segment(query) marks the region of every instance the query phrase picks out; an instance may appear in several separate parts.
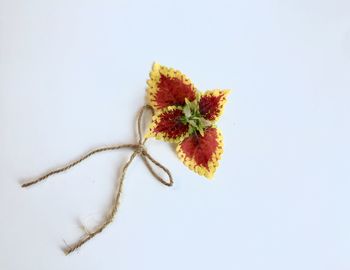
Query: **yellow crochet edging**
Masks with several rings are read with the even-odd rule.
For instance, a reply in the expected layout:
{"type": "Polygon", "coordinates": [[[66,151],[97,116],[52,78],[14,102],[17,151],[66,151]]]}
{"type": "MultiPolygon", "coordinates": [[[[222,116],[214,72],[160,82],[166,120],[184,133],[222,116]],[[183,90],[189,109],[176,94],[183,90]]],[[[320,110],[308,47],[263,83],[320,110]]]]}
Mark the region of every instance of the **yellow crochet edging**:
{"type": "Polygon", "coordinates": [[[231,90],[226,89],[224,90],[216,89],[214,90],[210,90],[206,91],[203,93],[201,93],[200,97],[207,96],[207,95],[211,95],[216,97],[221,95],[224,94],[222,98],[220,99],[219,106],[220,109],[218,114],[214,120],[211,121],[216,122],[224,112],[225,105],[227,101],[227,96],[230,94],[231,90]]]}
{"type": "Polygon", "coordinates": [[[194,159],[189,157],[182,151],[181,147],[181,143],[177,144],[176,151],[179,158],[189,169],[209,179],[212,179],[216,170],[216,169],[219,165],[218,161],[220,160],[221,156],[223,153],[223,138],[221,130],[215,127],[213,128],[216,128],[217,134],[217,138],[218,146],[216,150],[213,154],[211,159],[208,164],[209,170],[207,168],[197,164],[196,163],[194,159]]]}
{"type": "Polygon", "coordinates": [[[182,81],[184,84],[191,85],[194,91],[197,92],[196,87],[195,89],[194,85],[188,77],[180,72],[180,71],[160,65],[160,64],[155,62],[152,67],[152,69],[150,73],[150,79],[146,81],[148,86],[147,89],[147,103],[151,106],[156,110],[159,110],[158,106],[157,108],[157,103],[155,99],[158,89],[158,85],[160,78],[161,74],[170,78],[176,78],[182,81]]]}
{"type": "Polygon", "coordinates": [[[163,132],[154,132],[155,129],[159,123],[161,119],[161,116],[163,113],[178,109],[182,110],[182,107],[178,106],[170,106],[168,107],[163,109],[157,110],[156,111],[152,118],[151,123],[149,124],[145,138],[148,138],[153,137],[159,140],[172,143],[177,143],[183,140],[183,139],[189,135],[188,131],[184,134],[176,138],[171,138],[167,137],[167,134],[163,132]]]}

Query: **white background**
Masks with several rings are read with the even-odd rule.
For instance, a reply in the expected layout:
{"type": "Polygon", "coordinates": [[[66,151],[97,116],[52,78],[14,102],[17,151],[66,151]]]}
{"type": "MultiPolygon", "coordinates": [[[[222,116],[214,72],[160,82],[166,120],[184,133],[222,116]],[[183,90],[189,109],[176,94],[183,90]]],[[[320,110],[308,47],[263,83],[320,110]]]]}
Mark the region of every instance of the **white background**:
{"type": "Polygon", "coordinates": [[[350,143],[350,72],[350,2],[346,0],[189,1],[65,0],[0,0],[0,270],[113,269],[200,269],[337,270],[350,269],[350,143]],[[128,150],[97,155],[69,172],[29,189],[21,189],[19,184],[78,156],[91,148],[107,144],[134,142],[134,116],[145,101],[145,84],[153,61],[180,69],[191,78],[199,89],[228,88],[233,90],[223,116],[218,124],[224,135],[226,151],[213,181],[209,181],[191,172],[179,162],[172,147],[165,143],[153,140],[148,141],[148,150],[174,173],[175,185],[171,188],[163,186],[153,179],[139,158],[132,165],[127,175],[119,215],[110,227],[75,253],[66,257],[61,250],[65,241],[72,244],[81,234],[79,221],[91,228],[100,221],[110,204],[120,165],[130,154],[128,150]]]}

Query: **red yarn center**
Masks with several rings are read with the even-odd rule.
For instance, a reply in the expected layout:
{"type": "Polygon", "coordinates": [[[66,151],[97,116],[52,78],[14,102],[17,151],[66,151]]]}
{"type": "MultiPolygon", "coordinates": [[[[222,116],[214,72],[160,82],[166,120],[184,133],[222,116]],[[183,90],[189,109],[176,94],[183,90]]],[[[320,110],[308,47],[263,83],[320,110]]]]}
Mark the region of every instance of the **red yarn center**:
{"type": "Polygon", "coordinates": [[[220,111],[219,104],[220,106],[220,101],[223,96],[223,94],[222,94],[218,96],[210,95],[206,95],[202,96],[200,101],[199,104],[199,109],[201,114],[205,119],[209,120],[213,120],[219,115],[220,111]]]}
{"type": "Polygon", "coordinates": [[[165,133],[168,138],[172,138],[173,139],[178,137],[184,134],[188,131],[188,125],[183,123],[182,124],[181,118],[183,114],[182,110],[177,109],[175,110],[165,112],[160,116],[160,120],[154,130],[157,133],[161,132],[165,133]]]}
{"type": "Polygon", "coordinates": [[[181,106],[185,104],[185,97],[192,102],[195,98],[195,92],[192,85],[185,84],[183,81],[177,78],[171,78],[161,74],[160,80],[158,84],[158,90],[155,96],[155,100],[159,109],[169,106],[173,105],[177,106],[181,106]]]}
{"type": "Polygon", "coordinates": [[[217,132],[215,128],[209,128],[205,130],[204,136],[202,136],[195,134],[185,139],[181,144],[181,148],[187,157],[189,157],[194,160],[196,164],[204,167],[209,169],[208,164],[210,160],[212,160],[213,155],[218,147],[217,132]]]}

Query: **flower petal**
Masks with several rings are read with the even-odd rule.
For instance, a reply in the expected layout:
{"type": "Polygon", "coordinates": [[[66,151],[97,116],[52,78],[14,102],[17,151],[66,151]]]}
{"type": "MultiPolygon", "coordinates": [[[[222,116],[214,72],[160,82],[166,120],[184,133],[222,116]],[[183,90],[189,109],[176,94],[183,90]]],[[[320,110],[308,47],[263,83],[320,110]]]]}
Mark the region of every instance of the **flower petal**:
{"type": "Polygon", "coordinates": [[[179,157],[185,165],[195,172],[208,178],[212,178],[215,171],[218,166],[218,160],[220,159],[223,152],[223,144],[222,135],[220,131],[215,127],[211,127],[206,129],[203,136],[196,133],[186,138],[177,146],[176,150],[179,157]]]}
{"type": "Polygon", "coordinates": [[[188,78],[183,74],[179,71],[159,65],[159,64],[155,62],[150,73],[150,78],[147,82],[148,86],[147,91],[148,104],[152,106],[155,109],[161,109],[165,108],[169,106],[181,106],[185,104],[185,98],[192,102],[196,97],[196,90],[194,86],[188,78]]]}
{"type": "Polygon", "coordinates": [[[189,128],[188,124],[184,124],[181,119],[184,115],[181,107],[169,106],[168,108],[156,111],[155,115],[152,117],[152,121],[149,127],[148,132],[145,137],[147,138],[151,137],[155,137],[157,139],[169,142],[178,142],[182,140],[186,136],[188,136],[189,128]]]}
{"type": "Polygon", "coordinates": [[[230,91],[228,90],[214,90],[210,91],[206,91],[203,95],[202,93],[199,103],[199,110],[202,116],[206,119],[212,121],[216,121],[223,112],[223,109],[225,104],[227,100],[227,95],[228,95],[230,91]]]}

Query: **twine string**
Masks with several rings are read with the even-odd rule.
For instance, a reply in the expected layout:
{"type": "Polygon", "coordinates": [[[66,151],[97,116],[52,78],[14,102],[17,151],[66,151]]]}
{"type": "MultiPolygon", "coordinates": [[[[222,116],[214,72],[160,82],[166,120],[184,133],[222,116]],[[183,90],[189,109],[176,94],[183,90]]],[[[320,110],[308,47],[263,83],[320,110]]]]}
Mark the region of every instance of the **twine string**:
{"type": "Polygon", "coordinates": [[[143,137],[141,130],[142,130],[142,117],[146,109],[154,110],[150,106],[146,105],[140,111],[137,118],[137,122],[138,144],[129,144],[113,145],[105,147],[101,147],[90,151],[84,155],[60,168],[52,170],[41,176],[29,182],[22,184],[22,187],[28,187],[38,183],[50,177],[50,176],[64,172],[72,168],[86,159],[97,153],[125,148],[129,148],[134,150],[127,162],[123,166],[119,177],[119,181],[114,194],[112,203],[102,223],[97,226],[92,232],[83,227],[85,234],[78,241],[64,249],[65,254],[67,255],[78,249],[80,247],[95,236],[103,231],[113,220],[118,210],[121,194],[126,173],[131,163],[138,154],[142,159],[150,172],[158,181],[167,186],[173,186],[173,179],[170,171],[151,156],[146,149],[144,145],[147,139],[143,137]],[[158,167],[166,173],[168,177],[168,180],[163,179],[160,175],[156,173],[152,166],[152,164],[158,167]]]}

